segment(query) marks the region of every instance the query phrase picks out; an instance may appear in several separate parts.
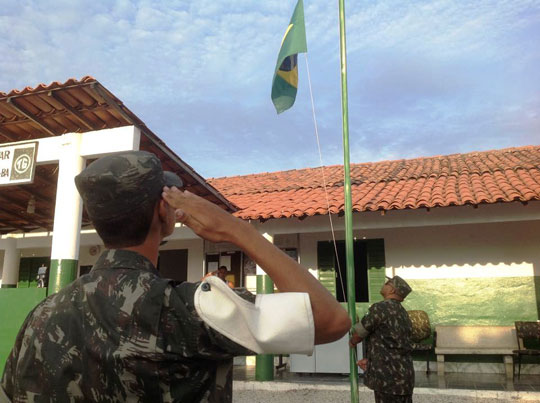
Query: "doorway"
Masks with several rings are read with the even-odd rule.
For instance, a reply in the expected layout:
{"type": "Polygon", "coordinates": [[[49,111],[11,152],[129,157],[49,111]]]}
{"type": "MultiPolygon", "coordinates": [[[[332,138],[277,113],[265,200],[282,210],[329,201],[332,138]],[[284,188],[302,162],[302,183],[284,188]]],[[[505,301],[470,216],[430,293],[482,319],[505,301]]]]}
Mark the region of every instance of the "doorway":
{"type": "Polygon", "coordinates": [[[159,255],[157,269],[162,277],[172,279],[175,283],[179,284],[187,280],[188,262],[188,249],[178,249],[174,250],[163,250],[159,251],[159,255]]]}
{"type": "Polygon", "coordinates": [[[50,264],[50,257],[21,257],[20,261],[19,270],[19,280],[17,286],[19,288],[28,288],[37,287],[37,280],[38,268],[43,265],[48,268],[47,273],[45,280],[45,287],[49,286],[48,285],[50,264]]]}
{"type": "Polygon", "coordinates": [[[221,265],[227,267],[228,271],[226,278],[226,280],[231,282],[234,287],[243,287],[242,268],[243,253],[240,251],[234,251],[232,252],[224,252],[206,255],[206,262],[205,273],[216,271],[221,265]]]}

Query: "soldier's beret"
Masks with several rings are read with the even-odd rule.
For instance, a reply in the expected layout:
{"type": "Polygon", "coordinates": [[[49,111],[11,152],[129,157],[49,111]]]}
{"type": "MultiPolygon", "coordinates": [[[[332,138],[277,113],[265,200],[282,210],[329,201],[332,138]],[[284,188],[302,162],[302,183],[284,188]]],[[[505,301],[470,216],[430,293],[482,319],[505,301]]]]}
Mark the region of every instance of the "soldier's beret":
{"type": "Polygon", "coordinates": [[[136,208],[145,204],[155,203],[159,198],[164,186],[175,186],[179,188],[183,186],[182,180],[174,173],[163,170],[160,160],[153,154],[145,151],[131,151],[102,157],[95,161],[75,177],[75,184],[83,200],[86,209],[91,220],[98,219],[110,219],[121,218],[128,215],[136,208]]]}

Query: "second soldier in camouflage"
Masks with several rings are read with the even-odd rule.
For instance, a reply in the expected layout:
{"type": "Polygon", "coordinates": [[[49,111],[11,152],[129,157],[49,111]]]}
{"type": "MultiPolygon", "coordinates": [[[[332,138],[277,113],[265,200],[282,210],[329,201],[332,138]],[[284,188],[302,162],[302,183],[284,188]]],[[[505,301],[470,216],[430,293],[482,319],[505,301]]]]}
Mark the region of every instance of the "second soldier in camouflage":
{"type": "Polygon", "coordinates": [[[353,328],[354,332],[350,343],[354,345],[365,339],[367,345],[367,358],[358,362],[365,369],[364,384],[375,392],[375,403],[411,403],[414,384],[414,371],[411,353],[411,344],[412,326],[408,314],[400,303],[411,291],[410,287],[399,275],[387,280],[380,291],[385,300],[374,304],[370,307],[368,313],[353,328]]]}

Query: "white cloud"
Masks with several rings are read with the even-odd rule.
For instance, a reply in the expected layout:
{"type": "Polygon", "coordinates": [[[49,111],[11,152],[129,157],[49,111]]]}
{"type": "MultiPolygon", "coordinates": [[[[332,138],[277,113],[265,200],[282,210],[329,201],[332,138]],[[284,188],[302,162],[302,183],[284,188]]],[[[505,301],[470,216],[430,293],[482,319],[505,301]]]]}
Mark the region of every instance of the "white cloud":
{"type": "MultiPolygon", "coordinates": [[[[203,175],[216,176],[314,166],[318,164],[304,60],[300,56],[300,86],[296,106],[277,117],[269,99],[271,80],[280,42],[295,2],[238,0],[219,2],[207,0],[131,1],[60,1],[0,0],[0,91],[92,75],[114,93],[182,157],[203,175]]],[[[352,161],[362,161],[430,155],[538,143],[540,94],[540,49],[536,40],[540,35],[540,2],[531,0],[423,1],[400,2],[363,0],[347,3],[347,31],[349,82],[349,111],[352,161]]],[[[315,0],[305,3],[310,68],[325,163],[338,164],[342,161],[338,21],[337,3],[315,0]]]]}

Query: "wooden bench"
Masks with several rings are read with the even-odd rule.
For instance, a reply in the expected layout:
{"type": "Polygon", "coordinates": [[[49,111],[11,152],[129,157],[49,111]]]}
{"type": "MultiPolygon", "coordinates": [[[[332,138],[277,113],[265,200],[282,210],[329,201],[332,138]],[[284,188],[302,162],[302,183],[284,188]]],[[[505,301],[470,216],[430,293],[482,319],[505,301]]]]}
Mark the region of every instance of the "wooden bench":
{"type": "Polygon", "coordinates": [[[435,352],[437,356],[437,371],[439,376],[444,376],[444,357],[449,354],[460,355],[502,355],[506,373],[507,379],[513,380],[513,350],[517,350],[517,342],[515,328],[514,326],[440,326],[435,327],[436,337],[436,343],[435,352]]]}

